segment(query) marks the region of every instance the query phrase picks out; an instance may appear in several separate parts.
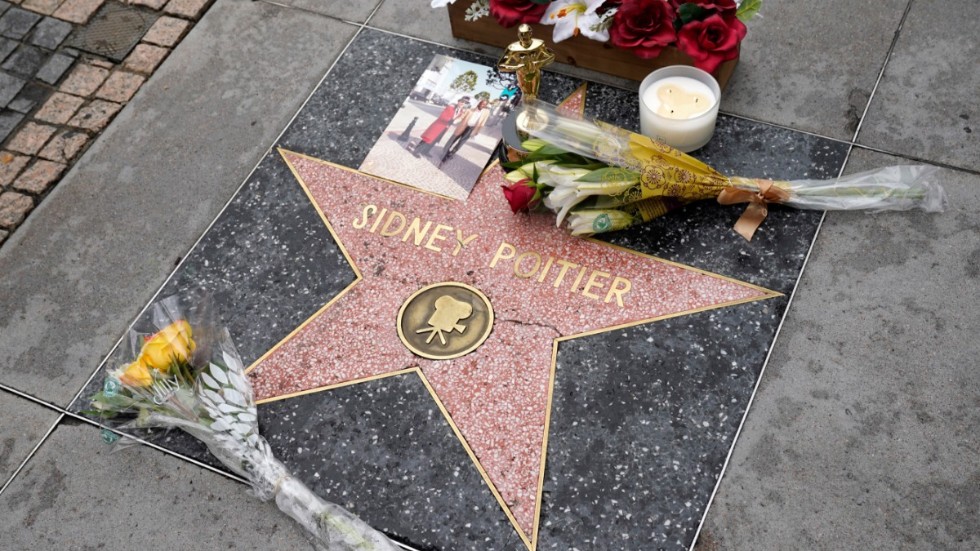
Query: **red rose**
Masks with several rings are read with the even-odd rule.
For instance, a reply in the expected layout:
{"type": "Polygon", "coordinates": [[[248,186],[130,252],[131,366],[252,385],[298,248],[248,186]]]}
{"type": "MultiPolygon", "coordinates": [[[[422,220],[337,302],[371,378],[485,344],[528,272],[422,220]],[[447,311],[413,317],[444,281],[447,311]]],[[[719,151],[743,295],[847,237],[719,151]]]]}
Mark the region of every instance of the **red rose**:
{"type": "Polygon", "coordinates": [[[671,4],[676,10],[680,9],[680,6],[687,3],[694,4],[711,14],[718,13],[726,17],[734,16],[738,8],[734,0],[670,0],[671,4]]]}
{"type": "Polygon", "coordinates": [[[741,40],[745,37],[747,30],[744,24],[735,17],[725,18],[718,14],[714,14],[702,21],[692,21],[682,27],[678,34],[678,48],[694,59],[695,66],[708,72],[713,73],[722,62],[738,58],[738,46],[741,40]]]}
{"type": "Polygon", "coordinates": [[[538,23],[548,6],[548,3],[538,3],[527,0],[490,0],[489,10],[491,15],[498,21],[501,26],[508,27],[512,27],[521,23],[538,23]]]}
{"type": "Polygon", "coordinates": [[[517,182],[510,187],[502,186],[504,195],[508,202],[513,213],[517,213],[524,210],[528,210],[535,203],[534,198],[537,192],[530,179],[525,179],[517,182]]]}
{"type": "Polygon", "coordinates": [[[664,0],[624,0],[614,16],[610,32],[610,41],[614,46],[632,51],[637,57],[649,59],[658,56],[664,47],[676,41],[676,36],[673,25],[675,14],[674,9],[664,0]]]}

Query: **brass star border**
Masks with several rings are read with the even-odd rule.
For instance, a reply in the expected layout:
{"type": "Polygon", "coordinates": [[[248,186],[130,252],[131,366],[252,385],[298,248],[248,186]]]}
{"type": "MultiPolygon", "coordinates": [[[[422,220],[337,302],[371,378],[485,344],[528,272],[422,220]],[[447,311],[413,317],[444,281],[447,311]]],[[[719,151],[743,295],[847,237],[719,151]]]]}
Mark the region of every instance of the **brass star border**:
{"type": "MultiPolygon", "coordinates": [[[[391,377],[413,374],[417,375],[483,479],[517,533],[530,551],[536,551],[540,522],[551,414],[559,344],[565,341],[706,311],[784,296],[784,294],[731,278],[594,239],[587,238],[595,243],[646,258],[754,289],[761,292],[763,296],[741,299],[629,322],[603,328],[554,338],[553,342],[545,414],[544,435],[541,453],[535,502],[533,530],[530,537],[525,533],[434,389],[418,366],[282,395],[258,401],[259,405],[391,377]]],[[[341,252],[355,274],[355,279],[313,314],[255,361],[244,372],[248,373],[296,335],[321,314],[330,308],[363,279],[361,272],[301,176],[289,160],[287,154],[309,160],[352,173],[451,201],[459,200],[429,191],[405,185],[396,181],[361,172],[352,168],[281,148],[276,149],[301,187],[341,252]]],[[[497,165],[498,161],[494,160],[481,172],[480,179],[489,170],[497,165]]]]}

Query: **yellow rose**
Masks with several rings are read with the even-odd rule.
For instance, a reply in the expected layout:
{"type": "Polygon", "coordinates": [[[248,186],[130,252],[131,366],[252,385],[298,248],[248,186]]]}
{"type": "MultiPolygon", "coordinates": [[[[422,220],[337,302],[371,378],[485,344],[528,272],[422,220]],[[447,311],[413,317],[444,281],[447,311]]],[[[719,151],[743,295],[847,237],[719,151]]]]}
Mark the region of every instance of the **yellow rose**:
{"type": "Polygon", "coordinates": [[[122,368],[118,376],[119,380],[125,385],[133,387],[148,387],[153,381],[152,376],[147,367],[138,360],[122,368]]]}
{"type": "Polygon", "coordinates": [[[155,369],[163,373],[167,373],[173,361],[186,362],[195,348],[195,344],[192,338],[191,326],[184,319],[171,324],[149,338],[144,344],[137,361],[148,367],[155,369]]]}

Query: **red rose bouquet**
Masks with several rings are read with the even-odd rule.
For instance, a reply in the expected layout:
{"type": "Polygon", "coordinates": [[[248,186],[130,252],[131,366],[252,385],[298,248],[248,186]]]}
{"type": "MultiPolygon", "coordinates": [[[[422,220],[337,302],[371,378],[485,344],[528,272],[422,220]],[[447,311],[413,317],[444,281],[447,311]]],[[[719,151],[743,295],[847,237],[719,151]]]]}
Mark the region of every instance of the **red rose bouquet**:
{"type": "MultiPolygon", "coordinates": [[[[712,73],[720,64],[738,57],[740,43],[748,32],[744,23],[759,11],[762,0],[473,0],[466,12],[466,20],[471,21],[489,15],[505,28],[524,23],[535,23],[554,26],[553,39],[556,43],[580,34],[597,41],[610,42],[613,46],[630,51],[638,57],[647,59],[657,57],[666,46],[674,46],[691,57],[695,66],[712,73]]],[[[456,0],[431,0],[432,7],[442,7],[456,0]]]]}

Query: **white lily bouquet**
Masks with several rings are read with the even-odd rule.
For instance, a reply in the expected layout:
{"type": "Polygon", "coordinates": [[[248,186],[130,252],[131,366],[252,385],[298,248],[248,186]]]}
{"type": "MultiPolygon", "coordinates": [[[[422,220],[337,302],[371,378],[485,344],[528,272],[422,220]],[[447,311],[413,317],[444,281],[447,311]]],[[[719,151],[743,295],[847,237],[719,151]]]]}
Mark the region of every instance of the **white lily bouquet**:
{"type": "Polygon", "coordinates": [[[397,549],[391,541],[342,507],[322,500],[300,481],[291,476],[287,468],[275,458],[267,442],[259,433],[257,413],[251,386],[244,372],[244,367],[226,329],[209,322],[211,308],[208,301],[198,303],[193,322],[180,309],[176,295],[152,305],[153,324],[157,331],[149,335],[130,331],[131,360],[107,374],[101,391],[92,397],[89,413],[106,419],[124,416],[130,420],[116,428],[179,428],[203,442],[217,459],[230,470],[249,481],[256,496],[265,501],[274,499],[279,509],[301,524],[315,539],[319,548],[331,551],[363,550],[392,551],[397,549]]]}
{"type": "Polygon", "coordinates": [[[544,207],[556,212],[558,226],[567,219],[573,235],[589,235],[618,230],[651,220],[687,203],[700,200],[714,200],[723,205],[747,203],[747,207],[734,229],[748,241],[767,216],[769,204],[779,204],[800,209],[885,211],[919,209],[929,212],[943,212],[947,203],[946,193],[937,181],[938,168],[920,165],[892,166],[827,180],[775,180],[724,175],[697,159],[667,145],[607,123],[566,116],[554,106],[535,100],[522,105],[530,120],[527,131],[531,138],[521,145],[531,153],[519,161],[505,163],[506,179],[513,184],[503,190],[513,212],[544,207]]]}

